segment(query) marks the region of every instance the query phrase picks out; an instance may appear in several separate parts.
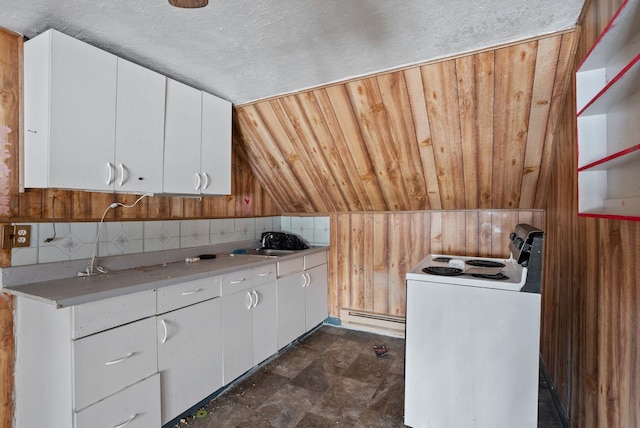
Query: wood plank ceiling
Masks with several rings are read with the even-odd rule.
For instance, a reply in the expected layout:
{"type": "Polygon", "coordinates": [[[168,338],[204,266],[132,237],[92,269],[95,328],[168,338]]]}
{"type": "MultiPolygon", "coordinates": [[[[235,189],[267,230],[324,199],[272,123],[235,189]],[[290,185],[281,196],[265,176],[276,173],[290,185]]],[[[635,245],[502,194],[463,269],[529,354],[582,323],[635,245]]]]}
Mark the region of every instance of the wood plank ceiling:
{"type": "Polygon", "coordinates": [[[399,211],[437,209],[520,209],[543,208],[553,133],[567,82],[566,74],[574,35],[572,31],[446,60],[359,79],[240,106],[235,109],[235,143],[244,151],[255,175],[283,212],[314,212],[399,211]]]}

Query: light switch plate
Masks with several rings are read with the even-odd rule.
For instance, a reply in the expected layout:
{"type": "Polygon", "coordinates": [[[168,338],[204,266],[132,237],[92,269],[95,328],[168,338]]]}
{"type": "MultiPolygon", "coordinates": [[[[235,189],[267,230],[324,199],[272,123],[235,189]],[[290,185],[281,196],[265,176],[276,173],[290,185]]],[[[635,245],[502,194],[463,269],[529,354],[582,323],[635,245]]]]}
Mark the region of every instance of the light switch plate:
{"type": "Polygon", "coordinates": [[[0,230],[1,236],[1,243],[0,248],[4,249],[8,249],[12,248],[13,229],[13,225],[2,225],[0,230]]]}

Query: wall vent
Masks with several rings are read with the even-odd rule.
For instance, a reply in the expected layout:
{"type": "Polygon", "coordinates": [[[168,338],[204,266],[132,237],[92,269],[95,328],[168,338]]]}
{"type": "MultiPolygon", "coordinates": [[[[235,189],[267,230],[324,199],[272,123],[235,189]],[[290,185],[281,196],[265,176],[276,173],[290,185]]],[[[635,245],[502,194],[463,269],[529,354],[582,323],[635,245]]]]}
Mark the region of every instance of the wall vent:
{"type": "Polygon", "coordinates": [[[405,318],[397,316],[378,314],[365,311],[342,308],[340,311],[340,319],[343,324],[367,327],[371,327],[395,331],[396,332],[405,332],[405,318]]]}

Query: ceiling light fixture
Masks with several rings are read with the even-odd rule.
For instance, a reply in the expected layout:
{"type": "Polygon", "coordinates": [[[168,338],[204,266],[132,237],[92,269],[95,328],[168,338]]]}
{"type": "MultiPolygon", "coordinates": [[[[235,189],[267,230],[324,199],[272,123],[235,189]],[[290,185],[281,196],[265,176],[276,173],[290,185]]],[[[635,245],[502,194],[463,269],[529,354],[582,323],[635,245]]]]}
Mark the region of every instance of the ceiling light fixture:
{"type": "Polygon", "coordinates": [[[170,5],[181,8],[199,8],[204,7],[208,5],[208,0],[168,0],[170,5]]]}

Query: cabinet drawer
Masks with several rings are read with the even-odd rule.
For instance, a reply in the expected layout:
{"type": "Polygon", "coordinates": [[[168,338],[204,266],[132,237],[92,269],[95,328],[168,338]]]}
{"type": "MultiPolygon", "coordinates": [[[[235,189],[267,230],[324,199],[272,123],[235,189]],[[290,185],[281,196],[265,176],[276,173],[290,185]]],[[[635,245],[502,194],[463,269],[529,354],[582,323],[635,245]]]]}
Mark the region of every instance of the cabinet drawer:
{"type": "Polygon", "coordinates": [[[304,257],[300,257],[292,259],[284,260],[277,263],[277,273],[278,277],[279,277],[293,273],[303,271],[304,267],[304,257]]]}
{"type": "Polygon", "coordinates": [[[320,252],[304,256],[304,269],[307,270],[316,266],[322,265],[327,263],[327,252],[325,251],[320,252]]]}
{"type": "Polygon", "coordinates": [[[142,292],[125,295],[74,306],[72,312],[72,339],[76,339],[150,316],[155,315],[156,305],[156,294],[155,290],[148,290],[142,292]]]}
{"type": "Polygon", "coordinates": [[[75,428],[115,427],[130,428],[156,428],[161,426],[160,411],[160,386],[159,373],[133,385],[75,414],[75,428]]]}
{"type": "Polygon", "coordinates": [[[252,268],[252,274],[253,288],[263,284],[270,282],[275,281],[277,277],[276,272],[276,264],[271,264],[263,266],[252,268]]]}
{"type": "Polygon", "coordinates": [[[95,402],[157,372],[156,319],[152,317],[87,337],[72,342],[74,365],[74,409],[78,411],[95,402]]]}
{"type": "Polygon", "coordinates": [[[252,269],[244,269],[238,271],[229,273],[222,276],[221,279],[222,284],[221,287],[221,292],[223,296],[239,291],[251,288],[252,286],[252,269]]]}
{"type": "Polygon", "coordinates": [[[157,289],[157,313],[160,314],[206,300],[220,296],[221,277],[210,277],[182,283],[157,289]]]}

